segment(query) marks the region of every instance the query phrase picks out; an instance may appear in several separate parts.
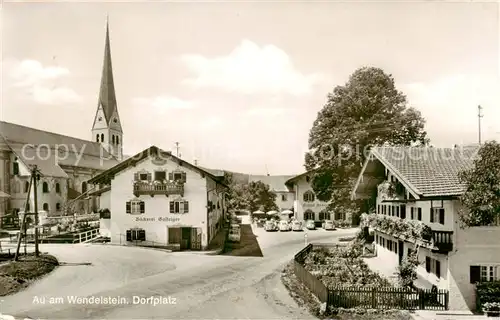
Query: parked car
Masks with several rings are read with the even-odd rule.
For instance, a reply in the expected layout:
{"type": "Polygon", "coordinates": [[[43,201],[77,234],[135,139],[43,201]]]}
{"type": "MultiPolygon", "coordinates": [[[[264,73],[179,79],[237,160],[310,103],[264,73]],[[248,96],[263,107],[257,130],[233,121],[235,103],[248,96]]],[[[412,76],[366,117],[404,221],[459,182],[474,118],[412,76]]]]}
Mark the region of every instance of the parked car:
{"type": "Polygon", "coordinates": [[[279,231],[291,231],[291,225],[287,222],[289,221],[284,220],[280,220],[278,225],[279,227],[279,231]]]}
{"type": "Polygon", "coordinates": [[[267,220],[264,226],[265,231],[278,231],[278,227],[276,223],[275,222],[271,220],[267,220]]]}
{"type": "Polygon", "coordinates": [[[295,231],[303,231],[303,229],[302,222],[297,220],[293,220],[295,221],[292,221],[291,226],[292,224],[292,230],[295,231]]]}
{"type": "Polygon", "coordinates": [[[322,225],[322,228],[325,230],[335,230],[335,225],[333,221],[331,220],[325,220],[322,225]]]}
{"type": "Polygon", "coordinates": [[[229,231],[228,240],[232,242],[240,242],[241,234],[241,229],[239,224],[232,224],[229,231]]]}
{"type": "Polygon", "coordinates": [[[314,220],[307,220],[305,224],[305,227],[310,230],[314,230],[316,229],[316,225],[314,220]]]}

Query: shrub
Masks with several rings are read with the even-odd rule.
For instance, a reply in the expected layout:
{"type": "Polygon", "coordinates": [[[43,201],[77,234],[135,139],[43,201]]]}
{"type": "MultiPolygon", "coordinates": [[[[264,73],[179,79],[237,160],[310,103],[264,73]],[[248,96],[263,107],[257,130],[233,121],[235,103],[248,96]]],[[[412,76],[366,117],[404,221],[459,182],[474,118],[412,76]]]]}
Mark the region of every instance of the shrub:
{"type": "Polygon", "coordinates": [[[485,303],[500,303],[500,281],[496,281],[494,282],[482,282],[476,284],[476,290],[477,304],[476,306],[479,311],[484,308],[485,303]]]}
{"type": "Polygon", "coordinates": [[[404,258],[402,262],[398,267],[398,276],[399,284],[403,287],[412,287],[413,283],[417,278],[417,274],[416,270],[419,264],[418,258],[416,252],[412,252],[411,254],[404,258]]]}

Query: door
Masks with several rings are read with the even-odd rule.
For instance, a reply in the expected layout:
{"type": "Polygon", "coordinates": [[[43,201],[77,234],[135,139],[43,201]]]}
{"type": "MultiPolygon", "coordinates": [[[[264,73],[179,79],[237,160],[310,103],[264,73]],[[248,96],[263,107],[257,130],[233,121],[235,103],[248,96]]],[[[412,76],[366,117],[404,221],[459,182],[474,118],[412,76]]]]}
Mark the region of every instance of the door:
{"type": "Polygon", "coordinates": [[[181,231],[181,242],[180,249],[183,250],[189,249],[191,246],[191,228],[182,228],[181,231]]]}
{"type": "Polygon", "coordinates": [[[201,250],[201,232],[202,232],[201,228],[191,228],[191,249],[194,250],[201,250]]]}
{"type": "Polygon", "coordinates": [[[400,240],[399,239],[398,246],[398,251],[399,263],[400,265],[403,259],[404,251],[404,242],[400,240]]]}

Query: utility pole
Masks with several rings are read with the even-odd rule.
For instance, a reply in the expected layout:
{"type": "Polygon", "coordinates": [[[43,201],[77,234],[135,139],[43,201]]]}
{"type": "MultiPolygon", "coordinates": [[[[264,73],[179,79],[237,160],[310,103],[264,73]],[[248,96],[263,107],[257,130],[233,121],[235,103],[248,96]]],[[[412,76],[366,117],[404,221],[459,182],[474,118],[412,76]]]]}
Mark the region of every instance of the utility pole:
{"type": "Polygon", "coordinates": [[[37,166],[35,165],[32,170],[33,187],[34,195],[34,199],[35,229],[35,256],[38,257],[39,255],[39,231],[38,224],[39,226],[38,206],[37,185],[38,177],[38,173],[37,166]]]}
{"type": "Polygon", "coordinates": [[[478,106],[478,138],[480,146],[481,144],[481,118],[484,116],[481,114],[481,110],[483,109],[479,104],[478,106]]]}

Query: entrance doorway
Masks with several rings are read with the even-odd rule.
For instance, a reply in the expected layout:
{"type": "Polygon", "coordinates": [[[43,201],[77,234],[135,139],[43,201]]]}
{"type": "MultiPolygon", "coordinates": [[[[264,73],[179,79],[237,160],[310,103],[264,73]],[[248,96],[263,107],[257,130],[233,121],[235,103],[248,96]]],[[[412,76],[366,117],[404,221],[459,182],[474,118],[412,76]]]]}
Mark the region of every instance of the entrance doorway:
{"type": "Polygon", "coordinates": [[[201,240],[202,236],[201,228],[183,227],[168,227],[168,245],[178,245],[180,250],[201,250],[201,240]]]}

